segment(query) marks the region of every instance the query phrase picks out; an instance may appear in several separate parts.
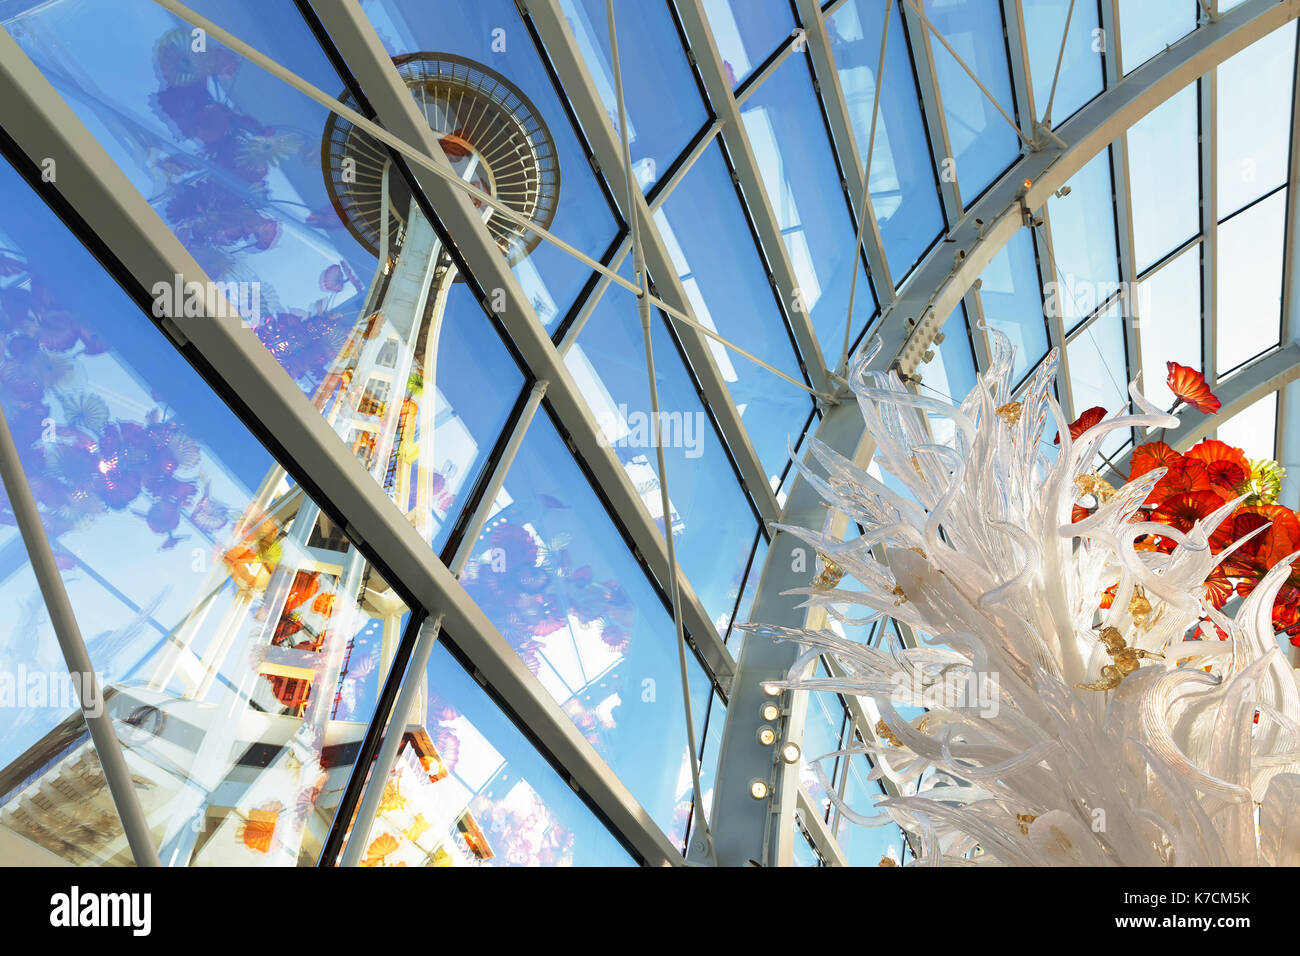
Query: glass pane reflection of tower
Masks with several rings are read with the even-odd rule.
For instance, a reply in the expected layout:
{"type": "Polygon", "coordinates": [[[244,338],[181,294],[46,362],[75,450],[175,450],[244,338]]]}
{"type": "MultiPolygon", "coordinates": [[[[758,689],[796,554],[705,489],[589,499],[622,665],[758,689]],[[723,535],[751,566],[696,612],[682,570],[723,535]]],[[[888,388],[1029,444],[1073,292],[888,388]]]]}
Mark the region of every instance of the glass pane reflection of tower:
{"type": "MultiPolygon", "coordinates": [[[[143,607],[110,644],[92,640],[92,656],[107,674],[107,699],[165,865],[310,865],[316,861],[410,611],[344,535],[278,466],[272,466],[250,495],[228,480],[207,514],[192,494],[178,510],[189,524],[206,521],[211,549],[196,568],[198,581],[175,628],[159,629],[153,607],[143,607]]],[[[318,409],[427,541],[447,516],[454,488],[478,450],[437,425],[452,413],[437,391],[437,343],[456,268],[386,153],[361,132],[332,117],[321,142],[322,171],[342,222],[377,258],[376,272],[355,322],[311,398],[318,409]]],[[[460,176],[544,227],[554,215],[560,176],[549,134],[526,99],[497,74],[457,57],[423,53],[398,60],[398,67],[460,176]]],[[[0,777],[0,828],[74,863],[127,864],[130,858],[81,716],[70,706],[65,717],[8,741],[0,777]]],[[[445,866],[491,859],[495,849],[469,807],[475,791],[449,783],[449,764],[427,731],[408,727],[366,862],[445,866]]],[[[484,222],[509,261],[520,261],[538,241],[483,205],[484,222]]],[[[87,451],[98,457],[98,480],[112,488],[130,455],[110,455],[102,435],[87,451]]],[[[186,445],[174,480],[223,469],[222,463],[186,445]]],[[[123,378],[141,378],[125,358],[123,378]]],[[[23,460],[31,475],[43,466],[23,460]]]]}

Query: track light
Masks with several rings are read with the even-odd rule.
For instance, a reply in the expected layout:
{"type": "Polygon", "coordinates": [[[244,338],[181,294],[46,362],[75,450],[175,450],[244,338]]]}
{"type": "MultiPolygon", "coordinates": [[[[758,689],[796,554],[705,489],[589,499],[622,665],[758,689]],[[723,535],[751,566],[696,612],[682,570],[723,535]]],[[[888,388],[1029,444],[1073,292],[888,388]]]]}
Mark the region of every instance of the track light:
{"type": "Polygon", "coordinates": [[[769,786],[767,781],[755,778],[750,784],[750,793],[753,798],[757,800],[765,799],[769,793],[769,786]]]}
{"type": "Polygon", "coordinates": [[[760,708],[760,716],[763,721],[768,723],[776,721],[780,715],[780,707],[775,703],[770,701],[762,704],[760,708]]]}
{"type": "Polygon", "coordinates": [[[798,744],[792,742],[788,742],[781,748],[781,754],[784,761],[788,764],[795,764],[801,759],[801,749],[798,744]]]}
{"type": "Polygon", "coordinates": [[[775,728],[769,725],[765,725],[759,728],[757,736],[760,745],[766,747],[772,746],[777,741],[777,734],[775,728]]]}

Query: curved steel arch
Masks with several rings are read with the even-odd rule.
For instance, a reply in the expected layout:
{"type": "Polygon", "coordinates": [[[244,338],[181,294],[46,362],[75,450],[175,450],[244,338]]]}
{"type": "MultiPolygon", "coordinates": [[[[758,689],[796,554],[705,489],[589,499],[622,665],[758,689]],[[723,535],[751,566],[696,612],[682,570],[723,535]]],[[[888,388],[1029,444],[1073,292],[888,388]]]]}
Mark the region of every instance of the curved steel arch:
{"type": "MultiPolygon", "coordinates": [[[[899,288],[897,298],[885,306],[875,330],[884,344],[872,365],[912,376],[942,325],[1000,250],[1075,173],[1133,125],[1180,90],[1265,35],[1300,16],[1300,0],[1249,0],[1212,22],[1208,22],[1105,90],[1054,132],[1064,145],[1049,143],[1025,154],[965,213],[899,288]]],[[[796,765],[781,764],[773,749],[757,745],[758,710],[765,699],[761,682],[782,678],[798,656],[795,647],[750,634],[746,640],[734,680],[715,785],[711,825],[717,859],[720,865],[743,865],[752,859],[766,865],[789,865],[792,859],[795,811],[800,789],[796,765]],[[758,801],[749,794],[754,779],[770,780],[772,797],[758,801]]],[[[813,569],[812,554],[796,539],[781,531],[773,536],[750,616],[765,623],[799,627],[811,622],[796,598],[781,595],[788,588],[804,585],[813,569]]],[[[828,409],[814,435],[846,456],[865,464],[872,450],[856,402],[846,401],[828,409]]],[[[819,527],[831,518],[815,492],[797,476],[782,515],[784,522],[819,527]]],[[[804,694],[784,696],[781,741],[802,738],[804,694]]],[[[1262,362],[1294,362],[1297,355],[1291,348],[1267,355],[1262,362]]],[[[1243,374],[1235,379],[1243,385],[1242,408],[1257,391],[1243,374]]],[[[1290,372],[1279,371],[1277,380],[1258,394],[1275,389],[1290,372]]]]}

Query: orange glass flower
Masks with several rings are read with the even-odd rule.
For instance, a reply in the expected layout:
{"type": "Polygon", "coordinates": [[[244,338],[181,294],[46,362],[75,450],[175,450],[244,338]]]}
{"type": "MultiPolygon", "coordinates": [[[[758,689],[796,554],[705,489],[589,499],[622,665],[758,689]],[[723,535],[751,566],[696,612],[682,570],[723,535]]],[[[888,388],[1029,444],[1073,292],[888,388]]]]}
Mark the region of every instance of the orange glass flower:
{"type": "Polygon", "coordinates": [[[1136,446],[1130,458],[1130,480],[1159,467],[1171,467],[1181,462],[1184,457],[1163,441],[1155,441],[1136,446]]]}
{"type": "Polygon", "coordinates": [[[1191,530],[1195,522],[1206,517],[1224,504],[1219,495],[1209,490],[1174,493],[1163,499],[1151,517],[1155,521],[1169,526],[1185,533],[1191,530]]]}
{"type": "Polygon", "coordinates": [[[1206,382],[1203,373],[1174,362],[1167,362],[1168,375],[1167,386],[1178,399],[1207,414],[1217,413],[1221,407],[1221,402],[1214,396],[1206,382]]]}
{"type": "Polygon", "coordinates": [[[1186,453],[1185,458],[1202,462],[1208,469],[1211,482],[1215,485],[1230,491],[1244,483],[1251,474],[1251,466],[1242,449],[1231,446],[1219,440],[1207,439],[1197,444],[1186,453]]]}

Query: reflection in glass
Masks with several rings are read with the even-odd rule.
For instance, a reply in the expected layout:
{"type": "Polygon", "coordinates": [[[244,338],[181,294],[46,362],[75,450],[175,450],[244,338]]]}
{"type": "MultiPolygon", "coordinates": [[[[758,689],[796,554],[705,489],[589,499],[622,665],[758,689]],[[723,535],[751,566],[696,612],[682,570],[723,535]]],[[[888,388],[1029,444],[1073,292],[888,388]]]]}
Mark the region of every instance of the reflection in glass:
{"type": "MultiPolygon", "coordinates": [[[[674,770],[689,765],[676,640],[672,618],[548,418],[540,414],[529,428],[462,579],[466,589],[537,678],[674,843],[683,838],[689,805],[679,802],[691,784],[674,770]]],[[[704,715],[711,684],[692,657],[692,712],[704,715]]]]}
{"type": "MultiPolygon", "coordinates": [[[[757,523],[728,456],[662,317],[652,318],[652,335],[661,419],[660,433],[666,464],[677,560],[720,633],[726,633],[757,523]]],[[[613,449],[661,532],[665,525],[659,487],[642,332],[633,296],[616,287],[605,292],[578,340],[566,356],[566,363],[601,429],[604,441],[613,449]]]]}
{"type": "MultiPolygon", "coordinates": [[[[900,4],[895,4],[886,54],[869,180],[869,193],[893,277],[899,282],[944,229],[934,165],[922,116],[910,59],[903,38],[900,4]]],[[[849,112],[858,152],[864,164],[867,156],[879,58],[884,19],[880,5],[863,0],[847,0],[826,19],[831,48],[849,112]]]]}
{"type": "Polygon", "coordinates": [[[808,312],[826,365],[837,368],[844,346],[846,318],[854,267],[858,272],[851,342],[872,319],[876,304],[864,264],[855,255],[855,226],[841,191],[835,188],[839,176],[806,65],[800,56],[782,64],[744,104],[742,116],[768,196],[772,204],[796,278],[803,311],[808,312]]]}
{"type": "MultiPolygon", "coordinates": [[[[280,468],[8,166],[0,168],[0,316],[6,356],[0,396],[59,565],[163,860],[166,865],[307,865],[314,864],[377,700],[378,684],[397,647],[409,610],[342,533],[280,468]]],[[[29,841],[77,862],[130,862],[120,831],[104,821],[110,804],[80,712],[64,697],[21,709],[0,708],[0,820],[29,841]]],[[[15,533],[7,533],[0,587],[8,607],[20,608],[0,646],[11,663],[57,674],[47,619],[15,533]]]]}
{"type": "MultiPolygon", "coordinates": [[[[188,26],[151,3],[134,0],[113,7],[74,0],[35,8],[5,24],[191,254],[275,359],[434,547],[438,549],[523,386],[522,377],[476,303],[468,296],[446,251],[383,150],[366,135],[210,39],[196,52],[188,26]],[[106,87],[93,77],[112,74],[116,82],[106,87]]],[[[452,57],[410,59],[399,66],[458,171],[539,223],[555,216],[554,162],[546,156],[548,135],[527,103],[506,97],[490,73],[452,57]],[[539,150],[539,161],[525,168],[503,158],[501,147],[523,141],[539,150]],[[461,135],[468,117],[491,122],[492,137],[461,135]]],[[[536,236],[521,235],[489,217],[489,226],[505,253],[522,265],[536,236]]],[[[163,282],[153,288],[157,312],[180,316],[186,305],[180,287],[163,282]]],[[[327,67],[298,52],[294,60],[329,90],[343,86],[327,67]]],[[[315,45],[301,21],[276,19],[285,35],[315,45]]],[[[242,5],[223,8],[221,16],[248,20],[242,5]]],[[[256,35],[278,50],[284,42],[258,28],[256,35]]]]}
{"type": "Polygon", "coordinates": [[[403,739],[360,865],[372,867],[431,866],[625,866],[633,863],[625,850],[454,658],[442,642],[434,646],[425,673],[409,677],[425,682],[418,715],[403,729],[403,739]]]}

